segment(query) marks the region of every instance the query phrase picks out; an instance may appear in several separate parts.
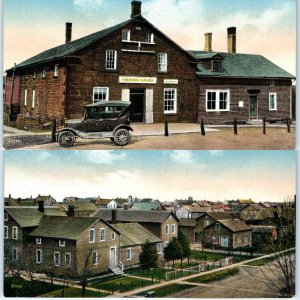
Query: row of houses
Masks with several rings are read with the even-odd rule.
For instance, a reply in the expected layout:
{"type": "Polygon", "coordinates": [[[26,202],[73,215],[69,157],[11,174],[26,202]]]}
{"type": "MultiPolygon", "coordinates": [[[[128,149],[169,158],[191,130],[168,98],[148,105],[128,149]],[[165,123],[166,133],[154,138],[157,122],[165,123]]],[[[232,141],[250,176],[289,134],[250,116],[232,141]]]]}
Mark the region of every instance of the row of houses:
{"type": "Polygon", "coordinates": [[[72,23],[66,23],[66,35],[65,44],[49,49],[18,64],[6,71],[5,100],[5,111],[11,119],[17,118],[20,125],[26,116],[40,124],[55,118],[60,122],[67,118],[80,118],[84,105],[103,100],[118,100],[131,101],[131,119],[135,122],[154,123],[161,122],[166,118],[174,122],[198,122],[202,119],[207,123],[229,123],[236,117],[240,123],[265,118],[270,121],[281,120],[292,116],[292,83],[296,78],[261,55],[237,53],[237,32],[235,27],[227,28],[227,52],[213,51],[212,33],[205,33],[204,50],[192,51],[183,48],[143,17],[141,13],[141,1],[132,1],[131,19],[73,41],[71,37],[72,23]]]}

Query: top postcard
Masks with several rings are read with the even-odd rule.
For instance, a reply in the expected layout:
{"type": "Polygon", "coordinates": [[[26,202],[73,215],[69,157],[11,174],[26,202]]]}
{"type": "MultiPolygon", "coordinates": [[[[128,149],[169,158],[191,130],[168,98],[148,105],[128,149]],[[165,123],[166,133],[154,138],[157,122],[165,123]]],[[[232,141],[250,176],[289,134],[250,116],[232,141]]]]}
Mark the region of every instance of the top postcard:
{"type": "Polygon", "coordinates": [[[153,149],[211,149],[295,149],[295,120],[296,26],[296,1],[242,0],[177,0],[146,0],[142,1],[118,0],[5,0],[4,8],[4,148],[9,149],[74,149],[78,150],[153,149]]]}

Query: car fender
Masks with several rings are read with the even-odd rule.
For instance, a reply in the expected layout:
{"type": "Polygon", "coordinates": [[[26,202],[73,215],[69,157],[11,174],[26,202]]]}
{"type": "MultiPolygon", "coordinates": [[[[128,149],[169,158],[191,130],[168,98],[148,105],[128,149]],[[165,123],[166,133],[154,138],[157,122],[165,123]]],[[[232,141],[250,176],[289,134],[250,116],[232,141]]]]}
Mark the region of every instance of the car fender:
{"type": "Polygon", "coordinates": [[[81,136],[73,129],[71,128],[66,127],[68,128],[64,128],[56,131],[56,140],[57,140],[60,133],[67,131],[72,131],[70,132],[74,133],[75,137],[81,136]]]}
{"type": "Polygon", "coordinates": [[[113,133],[114,135],[116,131],[120,129],[127,129],[129,131],[133,131],[132,127],[130,125],[122,124],[120,125],[118,125],[118,126],[114,128],[113,133]]]}

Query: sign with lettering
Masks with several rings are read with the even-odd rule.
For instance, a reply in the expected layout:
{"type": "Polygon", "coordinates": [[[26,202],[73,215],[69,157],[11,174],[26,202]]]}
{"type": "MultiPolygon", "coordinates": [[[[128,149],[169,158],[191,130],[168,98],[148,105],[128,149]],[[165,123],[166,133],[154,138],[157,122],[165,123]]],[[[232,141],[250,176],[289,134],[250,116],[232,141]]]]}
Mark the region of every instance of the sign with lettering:
{"type": "Polygon", "coordinates": [[[157,82],[157,78],[155,77],[148,77],[130,76],[119,76],[119,83],[132,83],[149,84],[156,84],[157,82]]]}
{"type": "Polygon", "coordinates": [[[164,84],[178,84],[178,79],[164,79],[164,84]]]}

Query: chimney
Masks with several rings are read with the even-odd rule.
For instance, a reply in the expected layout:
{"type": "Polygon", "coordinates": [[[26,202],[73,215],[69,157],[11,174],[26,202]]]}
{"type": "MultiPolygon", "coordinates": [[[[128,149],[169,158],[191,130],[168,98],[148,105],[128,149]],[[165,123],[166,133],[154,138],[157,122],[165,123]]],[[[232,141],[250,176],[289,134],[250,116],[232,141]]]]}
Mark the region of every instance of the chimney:
{"type": "Polygon", "coordinates": [[[236,27],[229,27],[231,28],[227,28],[227,33],[228,49],[228,53],[236,53],[236,27]]]}
{"type": "Polygon", "coordinates": [[[44,212],[44,201],[38,201],[38,211],[42,213],[44,212]]]}
{"type": "Polygon", "coordinates": [[[141,14],[141,8],[142,2],[140,1],[135,1],[135,0],[131,2],[131,7],[132,9],[131,14],[131,18],[133,18],[137,16],[140,16],[141,14]]]}
{"type": "Polygon", "coordinates": [[[67,43],[71,42],[72,36],[72,23],[67,22],[66,25],[65,41],[65,43],[67,43]]]}
{"type": "Polygon", "coordinates": [[[74,215],[75,207],[73,205],[69,205],[68,207],[67,216],[69,217],[73,217],[74,215]]]}
{"type": "Polygon", "coordinates": [[[129,204],[128,203],[124,203],[124,210],[128,210],[129,208],[129,204]]]}
{"type": "Polygon", "coordinates": [[[116,210],[114,209],[110,212],[112,212],[112,224],[116,224],[117,223],[116,210]]]}
{"type": "Polygon", "coordinates": [[[206,33],[204,34],[205,36],[205,46],[204,51],[208,52],[212,52],[212,33],[206,33]]]}

